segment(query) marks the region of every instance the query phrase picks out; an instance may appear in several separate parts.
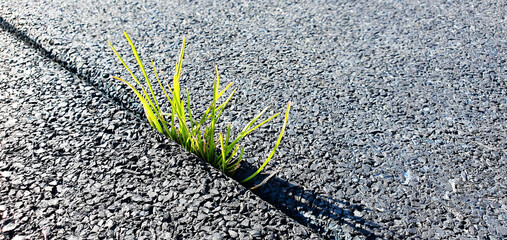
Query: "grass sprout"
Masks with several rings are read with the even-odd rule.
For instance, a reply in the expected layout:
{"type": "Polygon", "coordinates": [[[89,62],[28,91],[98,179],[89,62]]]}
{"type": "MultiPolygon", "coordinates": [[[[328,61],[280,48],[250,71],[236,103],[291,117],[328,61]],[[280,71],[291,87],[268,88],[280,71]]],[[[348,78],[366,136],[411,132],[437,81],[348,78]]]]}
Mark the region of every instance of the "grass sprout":
{"type": "MultiPolygon", "coordinates": [[[[200,157],[229,176],[233,175],[240,166],[243,156],[245,147],[239,144],[242,139],[255,130],[269,122],[281,113],[277,113],[258,124],[259,119],[268,111],[267,106],[250,121],[235,138],[231,137],[231,127],[229,123],[225,135],[221,132],[217,133],[216,125],[226,106],[236,92],[238,88],[230,89],[233,83],[229,83],[220,91],[220,80],[218,68],[215,67],[216,75],[213,85],[213,97],[209,106],[200,119],[195,119],[190,107],[191,103],[188,88],[185,92],[186,96],[182,98],[180,82],[185,48],[185,38],[183,41],[178,62],[176,63],[175,72],[173,77],[172,86],[167,82],[165,88],[160,79],[152,59],[151,64],[157,83],[170,104],[170,113],[164,112],[158,101],[151,81],[132,41],[126,32],[124,33],[145,80],[147,88],[144,87],[109,41],[109,45],[122,64],[133,78],[134,84],[118,77],[112,77],[127,85],[136,95],[141,103],[148,121],[151,126],[161,133],[169,137],[186,149],[200,157]],[[228,98],[223,99],[224,93],[228,98]]],[[[284,122],[281,131],[273,149],[260,167],[248,177],[241,181],[241,183],[248,182],[261,172],[273,157],[280,143],[286,128],[291,104],[289,103],[286,109],[284,122]]]]}

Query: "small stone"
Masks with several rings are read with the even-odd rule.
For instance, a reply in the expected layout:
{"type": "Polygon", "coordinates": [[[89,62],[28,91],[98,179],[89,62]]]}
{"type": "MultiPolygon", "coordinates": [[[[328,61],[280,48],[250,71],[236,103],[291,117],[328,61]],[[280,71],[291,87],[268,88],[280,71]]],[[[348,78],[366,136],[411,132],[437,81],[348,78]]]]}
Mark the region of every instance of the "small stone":
{"type": "Polygon", "coordinates": [[[231,236],[229,237],[236,238],[238,237],[238,233],[232,230],[228,230],[228,234],[231,236]]]}
{"type": "Polygon", "coordinates": [[[210,239],[214,240],[222,240],[223,238],[220,234],[216,233],[212,236],[213,237],[210,239]]]}
{"type": "Polygon", "coordinates": [[[355,210],[354,212],[354,216],[359,217],[363,217],[364,215],[365,214],[361,211],[355,210]]]}
{"type": "Polygon", "coordinates": [[[56,198],[54,199],[48,200],[48,205],[51,206],[58,206],[60,199],[56,198]]]}
{"type": "Polygon", "coordinates": [[[7,224],[2,227],[1,231],[4,233],[12,231],[17,227],[15,223],[13,222],[11,222],[7,224]]]}
{"type": "Polygon", "coordinates": [[[196,219],[197,220],[199,221],[204,219],[208,216],[205,214],[199,213],[196,219]]]}
{"type": "Polygon", "coordinates": [[[247,219],[243,220],[240,224],[241,226],[248,227],[250,226],[250,221],[247,219]]]}
{"type": "Polygon", "coordinates": [[[6,122],[5,121],[4,126],[8,128],[13,126],[16,125],[17,120],[12,118],[10,119],[6,122]]]}
{"type": "Polygon", "coordinates": [[[14,237],[13,236],[12,240],[26,240],[31,239],[27,236],[18,235],[14,237]]]}
{"type": "Polygon", "coordinates": [[[12,174],[12,172],[8,171],[2,171],[4,172],[0,172],[0,176],[7,178],[11,176],[12,174]]]}
{"type": "Polygon", "coordinates": [[[256,230],[252,230],[248,233],[254,238],[257,238],[261,236],[261,235],[260,231],[256,230]]]}
{"type": "Polygon", "coordinates": [[[109,228],[113,227],[114,225],[114,224],[113,220],[110,219],[109,218],[106,222],[105,226],[109,228]]]}
{"type": "Polygon", "coordinates": [[[216,189],[214,188],[210,190],[210,194],[217,195],[219,195],[219,191],[216,189]]]}
{"type": "Polygon", "coordinates": [[[147,194],[150,198],[154,198],[159,195],[157,193],[152,191],[148,191],[147,194]]]}

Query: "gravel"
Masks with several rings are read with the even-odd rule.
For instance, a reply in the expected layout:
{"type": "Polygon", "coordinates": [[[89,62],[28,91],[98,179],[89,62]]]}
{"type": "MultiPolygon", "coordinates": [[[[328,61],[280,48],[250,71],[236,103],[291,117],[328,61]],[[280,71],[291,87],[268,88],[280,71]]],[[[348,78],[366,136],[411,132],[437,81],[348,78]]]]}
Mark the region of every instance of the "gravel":
{"type": "Polygon", "coordinates": [[[0,239],[226,239],[230,238],[253,239],[296,239],[319,238],[313,232],[274,208],[230,178],[225,177],[218,171],[150,129],[149,125],[70,73],[5,31],[0,30],[0,88],[2,92],[0,106],[0,239]]]}
{"type": "MultiPolygon", "coordinates": [[[[507,52],[506,1],[342,1],[233,1],[150,2],[130,0],[122,1],[39,1],[19,0],[14,3],[0,2],[0,14],[3,25],[43,50],[49,56],[128,109],[139,111],[136,101],[124,87],[109,79],[111,75],[128,77],[107,46],[106,40],[111,40],[124,56],[130,55],[121,31],[126,30],[137,44],[144,59],[152,57],[163,72],[171,74],[182,36],[186,36],[188,44],[183,85],[189,88],[197,112],[202,111],[210,94],[214,65],[218,65],[224,82],[233,81],[240,89],[223,119],[238,128],[267,104],[280,111],[289,100],[293,103],[289,128],[277,155],[267,170],[281,169],[277,175],[255,193],[292,218],[318,232],[325,238],[363,238],[376,236],[382,238],[480,238],[501,239],[506,237],[507,195],[506,157],[507,52]]],[[[257,167],[266,155],[279,129],[277,124],[264,128],[246,141],[247,162],[257,167]]]]}

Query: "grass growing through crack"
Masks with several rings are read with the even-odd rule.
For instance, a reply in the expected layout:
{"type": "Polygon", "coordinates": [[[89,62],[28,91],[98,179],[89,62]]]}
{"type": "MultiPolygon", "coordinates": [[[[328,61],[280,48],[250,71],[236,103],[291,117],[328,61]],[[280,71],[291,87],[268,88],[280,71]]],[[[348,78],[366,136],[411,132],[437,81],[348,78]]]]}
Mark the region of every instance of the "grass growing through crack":
{"type": "MultiPolygon", "coordinates": [[[[213,83],[213,98],[209,106],[200,119],[194,119],[191,109],[188,89],[186,89],[186,104],[180,93],[181,89],[180,82],[185,46],[185,38],[183,41],[179,59],[173,78],[172,87],[167,81],[166,88],[160,80],[153,61],[151,63],[155,77],[159,86],[170,104],[170,113],[163,112],[155,94],[152,84],[136,49],[128,34],[124,32],[126,38],[136,59],[145,80],[149,94],[109,41],[108,42],[115,54],[132,77],[138,88],[127,81],[117,77],[113,77],[123,82],[133,91],[141,102],[146,116],[151,126],[161,133],[169,137],[191,152],[197,155],[226,174],[232,176],[240,166],[244,152],[244,146],[240,146],[240,141],[253,131],[277,117],[280,113],[275,114],[262,122],[257,123],[269,108],[265,108],[251,120],[235,138],[231,138],[231,125],[229,124],[225,135],[221,132],[217,133],[216,125],[227,104],[232,98],[237,89],[232,90],[225,100],[219,103],[220,98],[231,88],[232,82],[220,91],[220,78],[216,67],[216,77],[213,83]]],[[[245,183],[259,174],[273,157],[280,143],[286,129],[290,108],[290,102],[286,109],[284,122],[279,136],[274,147],[265,161],[253,174],[240,182],[245,183]]]]}

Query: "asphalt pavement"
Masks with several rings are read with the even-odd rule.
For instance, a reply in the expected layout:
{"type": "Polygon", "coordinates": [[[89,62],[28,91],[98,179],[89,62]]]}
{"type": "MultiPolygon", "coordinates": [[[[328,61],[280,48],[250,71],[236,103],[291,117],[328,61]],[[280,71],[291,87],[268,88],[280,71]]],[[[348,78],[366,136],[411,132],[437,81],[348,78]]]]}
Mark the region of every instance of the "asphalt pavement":
{"type": "MultiPolygon", "coordinates": [[[[50,60],[81,81],[80,86],[88,87],[134,118],[140,129],[131,128],[132,124],[114,124],[123,130],[141,131],[154,135],[142,118],[142,112],[134,96],[111,76],[130,78],[108,47],[107,40],[111,41],[132,67],[136,63],[121,32],[128,31],[146,64],[152,58],[166,78],[171,78],[182,38],[186,36],[187,44],[182,85],[189,90],[195,112],[203,112],[209,100],[216,65],[224,82],[233,82],[239,91],[224,116],[222,126],[231,122],[235,133],[264,106],[271,106],[271,113],[282,111],[290,100],[293,104],[288,129],[277,154],[268,167],[267,172],[279,171],[268,183],[250,193],[232,179],[214,172],[200,174],[211,183],[220,182],[218,189],[233,188],[230,200],[247,196],[253,198],[249,211],[271,212],[284,221],[277,225],[268,224],[256,216],[244,216],[263,227],[260,233],[282,238],[291,238],[288,233],[301,237],[415,239],[468,238],[501,239],[507,237],[507,158],[506,154],[507,54],[507,3],[502,1],[181,1],[37,1],[0,2],[0,18],[3,28],[46,59],[50,60]],[[280,229],[286,221],[289,227],[280,229]]],[[[273,146],[282,118],[245,140],[246,161],[250,166],[239,172],[240,177],[260,165],[273,146]]],[[[159,163],[169,156],[153,152],[150,162],[171,172],[178,170],[159,163]]],[[[2,156],[2,171],[12,171],[12,164],[2,156]]],[[[256,237],[251,223],[245,230],[246,238],[256,237]]],[[[142,151],[126,165],[142,163],[142,151]]],[[[226,227],[216,233],[225,238],[232,237],[226,227]]],[[[198,236],[198,228],[182,231],[174,231],[198,236]]],[[[15,151],[2,142],[3,155],[15,151]]],[[[214,233],[213,229],[201,228],[204,233],[214,233]]],[[[191,154],[170,150],[167,154],[191,154]]],[[[79,144],[82,149],[90,149],[86,144],[79,144]]],[[[28,54],[11,54],[25,58],[28,54]]],[[[2,124],[10,127],[8,118],[2,124]]],[[[12,184],[10,179],[1,183],[12,184]]]]}

